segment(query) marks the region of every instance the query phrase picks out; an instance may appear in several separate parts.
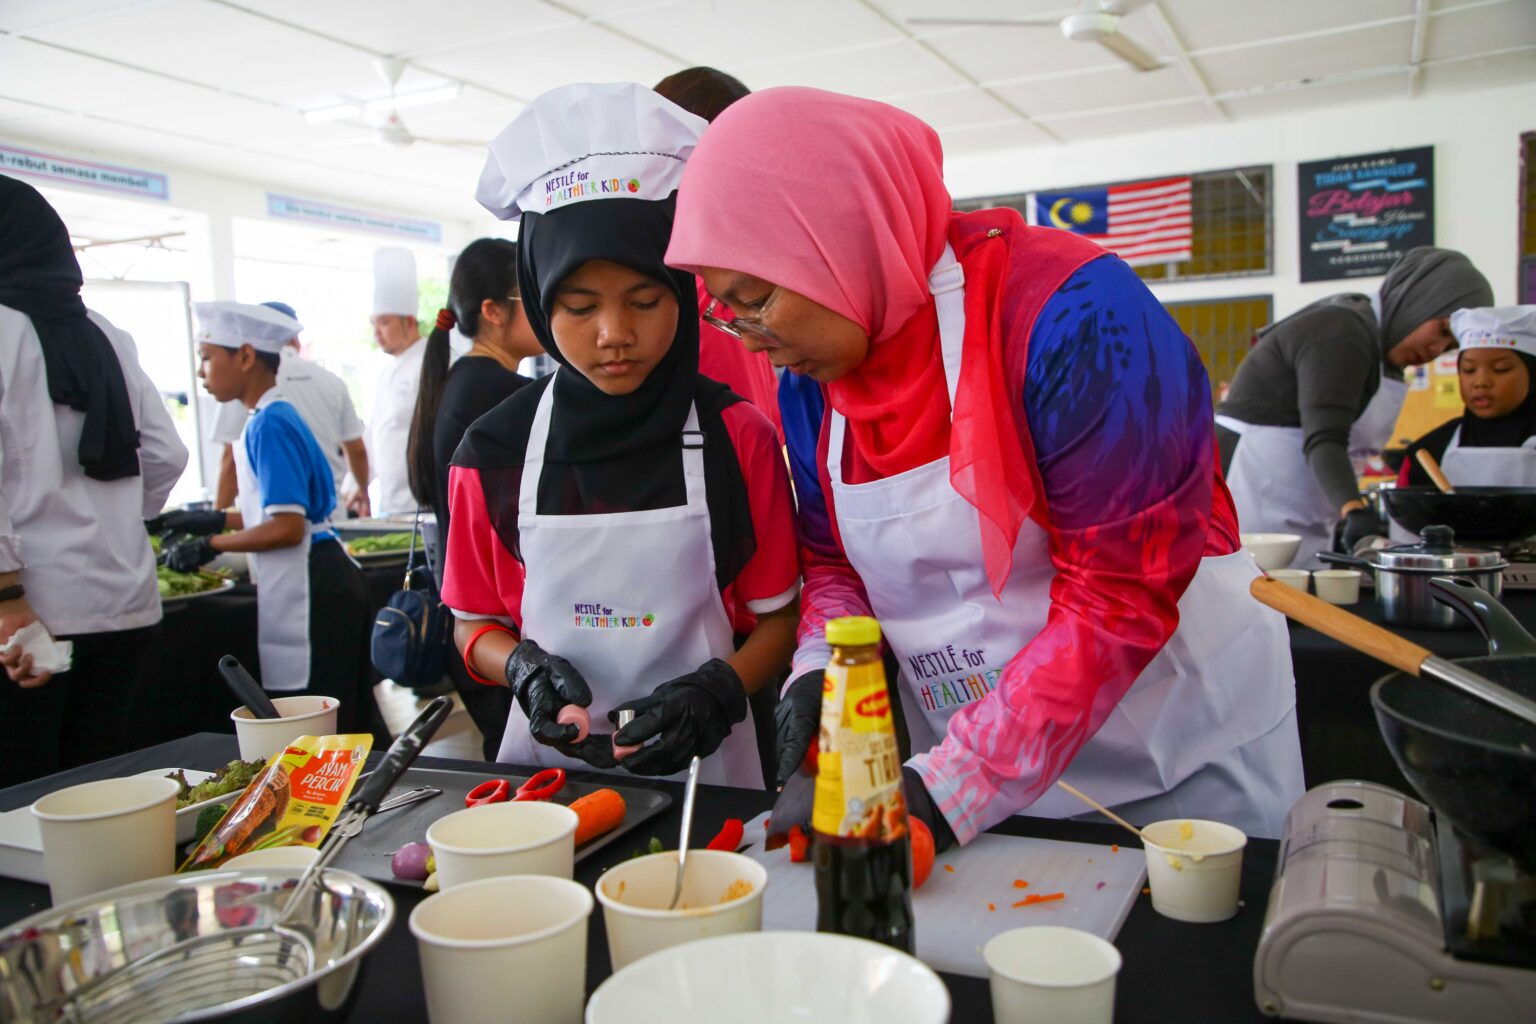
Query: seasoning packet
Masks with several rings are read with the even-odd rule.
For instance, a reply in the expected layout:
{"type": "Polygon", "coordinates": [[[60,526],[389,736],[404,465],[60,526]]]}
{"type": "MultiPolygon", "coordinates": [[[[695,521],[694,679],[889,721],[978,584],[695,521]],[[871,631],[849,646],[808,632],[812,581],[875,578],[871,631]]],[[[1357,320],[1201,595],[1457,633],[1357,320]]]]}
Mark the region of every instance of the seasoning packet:
{"type": "Polygon", "coordinates": [[[303,736],[291,741],[284,751],[274,756],[208,834],[195,847],[178,871],[185,872],[213,868],[238,855],[260,849],[288,846],[319,847],[347,801],[372,747],[371,734],[349,734],[319,737],[303,736]]]}

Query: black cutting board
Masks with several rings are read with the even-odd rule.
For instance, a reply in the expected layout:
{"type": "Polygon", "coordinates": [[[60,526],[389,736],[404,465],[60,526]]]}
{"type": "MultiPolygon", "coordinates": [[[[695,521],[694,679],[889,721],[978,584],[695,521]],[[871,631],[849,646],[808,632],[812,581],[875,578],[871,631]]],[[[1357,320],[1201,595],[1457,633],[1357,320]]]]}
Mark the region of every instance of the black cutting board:
{"type": "MultiPolygon", "coordinates": [[[[467,792],[489,779],[506,779],[515,791],[529,776],[496,774],[489,765],[485,773],[409,768],[390,792],[391,797],[425,785],[442,790],[441,795],[372,817],[364,826],[362,832],[345,844],[331,865],[374,880],[416,887],[423,883],[394,878],[390,860],[397,849],[409,842],[426,842],[426,829],[436,820],[464,808],[467,792]]],[[[615,789],[625,800],[626,810],[624,821],[616,828],[576,848],[574,859],[578,862],[666,810],[673,801],[669,793],[611,783],[569,780],[551,802],[567,805],[582,796],[603,788],[615,789]]]]}

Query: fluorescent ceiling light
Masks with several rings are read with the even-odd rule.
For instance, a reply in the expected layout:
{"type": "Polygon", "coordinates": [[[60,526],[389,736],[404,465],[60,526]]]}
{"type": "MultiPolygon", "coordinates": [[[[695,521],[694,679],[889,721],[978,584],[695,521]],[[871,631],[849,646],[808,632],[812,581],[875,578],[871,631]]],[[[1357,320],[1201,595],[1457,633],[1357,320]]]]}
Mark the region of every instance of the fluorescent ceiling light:
{"type": "Polygon", "coordinates": [[[361,113],[361,108],[355,104],[344,104],[330,107],[307,111],[302,114],[308,123],[320,123],[354,117],[361,113]]]}
{"type": "Polygon", "coordinates": [[[460,87],[457,83],[447,85],[417,92],[397,95],[391,98],[385,98],[368,101],[363,107],[368,113],[386,113],[393,109],[416,107],[455,100],[459,95],[460,87]]]}

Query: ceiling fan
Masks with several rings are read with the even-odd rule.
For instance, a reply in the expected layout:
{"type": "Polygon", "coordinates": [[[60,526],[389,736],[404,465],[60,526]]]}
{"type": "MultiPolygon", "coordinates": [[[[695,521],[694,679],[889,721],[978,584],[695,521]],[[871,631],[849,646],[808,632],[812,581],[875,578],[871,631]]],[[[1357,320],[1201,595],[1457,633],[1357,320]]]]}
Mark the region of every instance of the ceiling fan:
{"type": "Polygon", "coordinates": [[[1121,19],[1152,0],[1097,0],[1089,10],[1068,12],[1064,16],[1020,19],[920,17],[906,19],[908,25],[919,26],[1050,28],[1057,28],[1065,38],[1073,41],[1097,43],[1139,71],[1154,71],[1164,64],[1138,44],[1119,32],[1121,19]]]}
{"type": "MultiPolygon", "coordinates": [[[[382,121],[368,121],[373,130],[371,136],[317,143],[314,148],[325,149],[372,143],[396,149],[408,148],[418,142],[448,147],[479,151],[484,148],[484,141],[451,139],[418,135],[408,128],[397,110],[396,86],[406,66],[406,61],[395,57],[380,57],[375,62],[375,67],[390,89],[387,104],[374,103],[369,106],[384,108],[387,112],[382,121]]],[[[403,106],[411,97],[399,97],[403,106]]]]}

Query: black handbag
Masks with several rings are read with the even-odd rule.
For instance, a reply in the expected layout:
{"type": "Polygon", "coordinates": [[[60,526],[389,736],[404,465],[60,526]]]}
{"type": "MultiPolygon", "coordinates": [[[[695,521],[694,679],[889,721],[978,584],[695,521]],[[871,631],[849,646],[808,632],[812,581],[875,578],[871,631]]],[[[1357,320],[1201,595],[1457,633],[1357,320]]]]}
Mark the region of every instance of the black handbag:
{"type": "Polygon", "coordinates": [[[452,615],[441,601],[431,569],[415,566],[416,542],[420,532],[420,512],[418,508],[410,545],[403,587],[391,595],[386,605],[378,611],[373,625],[370,648],[371,661],[379,673],[400,685],[416,689],[432,688],[440,683],[446,670],[449,653],[452,615]]]}

